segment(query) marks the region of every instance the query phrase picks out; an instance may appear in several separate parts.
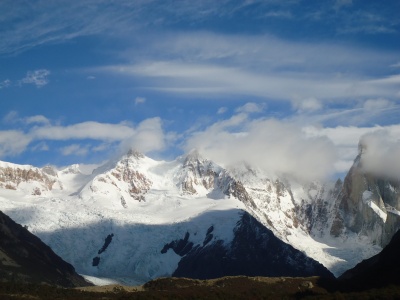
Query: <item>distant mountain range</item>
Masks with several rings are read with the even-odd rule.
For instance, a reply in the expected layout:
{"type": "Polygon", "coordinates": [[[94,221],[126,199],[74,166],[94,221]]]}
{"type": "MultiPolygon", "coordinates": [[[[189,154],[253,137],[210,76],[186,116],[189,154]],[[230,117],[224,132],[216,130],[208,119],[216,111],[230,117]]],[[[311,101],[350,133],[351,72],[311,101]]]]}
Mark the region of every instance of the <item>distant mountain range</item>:
{"type": "Polygon", "coordinates": [[[228,167],[223,167],[193,151],[172,161],[156,161],[134,150],[94,170],[92,174],[83,174],[77,164],[61,170],[48,166],[43,168],[0,162],[0,209],[38,236],[65,260],[74,265],[80,274],[110,278],[129,283],[140,283],[162,276],[185,276],[195,278],[213,278],[228,275],[298,276],[319,275],[329,277],[332,273],[337,276],[361,261],[376,254],[385,246],[400,227],[400,182],[366,173],[362,169],[363,146],[345,179],[330,183],[312,182],[300,182],[288,174],[277,176],[243,163],[228,167]]]}

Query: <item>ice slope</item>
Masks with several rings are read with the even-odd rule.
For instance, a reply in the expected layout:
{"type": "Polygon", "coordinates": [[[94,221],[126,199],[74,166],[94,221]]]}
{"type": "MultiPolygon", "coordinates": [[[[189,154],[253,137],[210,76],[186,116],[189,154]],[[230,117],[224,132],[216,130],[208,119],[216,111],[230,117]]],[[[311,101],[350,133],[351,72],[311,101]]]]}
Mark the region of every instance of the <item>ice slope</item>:
{"type": "Polygon", "coordinates": [[[181,257],[172,251],[162,254],[161,251],[166,243],[189,234],[192,243],[202,244],[206,236],[206,229],[213,225],[213,238],[230,242],[234,236],[232,230],[239,219],[240,213],[246,207],[239,200],[225,196],[218,199],[205,197],[206,189],[198,187],[199,192],[194,195],[183,194],[179,176],[174,177],[181,162],[157,162],[146,157],[126,157],[110,166],[110,170],[91,176],[82,174],[74,167],[74,172],[67,170],[58,171],[57,177],[63,182],[63,189],[52,190],[52,195],[48,197],[33,196],[18,190],[1,190],[0,205],[2,210],[50,245],[59,255],[74,265],[80,273],[92,276],[116,278],[129,278],[135,282],[143,282],[156,277],[172,275],[181,257]],[[154,184],[141,202],[130,196],[128,183],[116,178],[128,170],[132,170],[145,175],[154,184]],[[109,234],[115,235],[105,252],[98,254],[109,234]],[[101,258],[98,266],[92,266],[94,257],[101,258]],[[125,197],[127,205],[122,205],[120,198],[125,197]],[[103,182],[98,178],[106,178],[107,182],[103,182]],[[78,183],[85,184],[81,190],[78,183]]]}

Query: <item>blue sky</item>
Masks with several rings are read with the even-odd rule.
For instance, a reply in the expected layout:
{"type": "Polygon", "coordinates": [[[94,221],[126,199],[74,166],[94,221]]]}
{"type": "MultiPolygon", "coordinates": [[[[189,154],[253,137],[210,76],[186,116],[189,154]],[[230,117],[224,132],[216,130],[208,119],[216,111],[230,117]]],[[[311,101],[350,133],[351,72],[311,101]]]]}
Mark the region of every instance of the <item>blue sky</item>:
{"type": "Polygon", "coordinates": [[[194,148],[223,165],[244,161],[278,173],[296,173],[307,178],[343,173],[348,169],[357,153],[359,138],[366,136],[385,137],[383,154],[399,155],[400,118],[400,2],[396,0],[381,1],[349,0],[315,1],[288,0],[220,1],[104,1],[100,0],[62,1],[38,1],[4,0],[0,2],[0,160],[41,166],[47,164],[62,166],[74,163],[97,163],[133,147],[155,158],[171,159],[194,148]]]}

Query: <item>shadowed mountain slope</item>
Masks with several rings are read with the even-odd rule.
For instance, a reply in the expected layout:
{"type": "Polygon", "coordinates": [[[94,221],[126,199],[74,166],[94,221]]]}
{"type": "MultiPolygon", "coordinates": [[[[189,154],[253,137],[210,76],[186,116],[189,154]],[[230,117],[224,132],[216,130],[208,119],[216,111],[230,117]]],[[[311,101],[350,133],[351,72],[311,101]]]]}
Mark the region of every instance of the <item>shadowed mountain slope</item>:
{"type": "Polygon", "coordinates": [[[378,288],[390,285],[400,285],[400,231],[398,231],[393,237],[389,244],[378,254],[361,262],[353,268],[345,272],[339,279],[346,285],[352,286],[358,289],[369,288],[378,288]]]}
{"type": "Polygon", "coordinates": [[[57,255],[45,244],[37,237],[20,225],[16,223],[6,215],[0,212],[0,275],[1,281],[8,281],[28,283],[44,283],[66,287],[85,286],[90,284],[85,281],[84,278],[77,274],[73,266],[63,260],[57,255]]]}

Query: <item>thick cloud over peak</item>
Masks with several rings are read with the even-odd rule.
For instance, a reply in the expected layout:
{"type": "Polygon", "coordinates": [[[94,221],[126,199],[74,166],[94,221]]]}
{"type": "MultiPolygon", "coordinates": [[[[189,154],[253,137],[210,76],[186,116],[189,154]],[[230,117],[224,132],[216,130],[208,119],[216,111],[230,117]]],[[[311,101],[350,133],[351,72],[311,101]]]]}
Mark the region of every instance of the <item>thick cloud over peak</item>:
{"type": "Polygon", "coordinates": [[[400,129],[396,132],[392,132],[392,134],[387,130],[381,130],[366,134],[360,139],[360,147],[362,147],[362,151],[361,160],[363,169],[367,172],[381,176],[386,176],[395,180],[400,180],[400,129]]]}
{"type": "Polygon", "coordinates": [[[295,124],[284,122],[274,119],[266,119],[250,120],[241,115],[237,115],[229,120],[222,121],[211,126],[203,131],[194,133],[188,140],[185,148],[188,150],[194,148],[198,149],[203,155],[210,158],[223,165],[228,166],[236,163],[245,162],[268,173],[276,175],[288,175],[307,180],[312,180],[328,176],[334,172],[334,163],[336,159],[335,149],[332,142],[327,137],[309,137],[295,124]],[[240,122],[242,131],[234,130],[240,122]]]}

